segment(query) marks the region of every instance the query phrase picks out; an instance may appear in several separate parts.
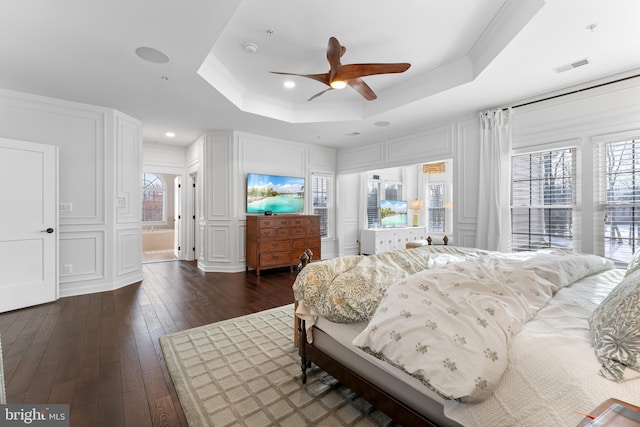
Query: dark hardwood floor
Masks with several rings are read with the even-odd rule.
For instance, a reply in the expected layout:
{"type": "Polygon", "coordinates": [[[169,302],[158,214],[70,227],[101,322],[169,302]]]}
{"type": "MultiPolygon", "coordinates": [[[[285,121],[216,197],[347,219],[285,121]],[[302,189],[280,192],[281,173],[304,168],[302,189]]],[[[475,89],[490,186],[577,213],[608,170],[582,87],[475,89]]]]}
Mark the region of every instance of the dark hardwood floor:
{"type": "Polygon", "coordinates": [[[254,273],[205,273],[197,269],[194,262],[175,261],[144,264],[142,282],[114,291],[60,299],[56,302],[0,314],[0,335],[2,340],[7,397],[8,403],[69,403],[72,427],[97,426],[188,426],[163,358],[158,339],[162,335],[291,303],[293,299],[292,285],[296,275],[288,270],[264,270],[258,279],[254,273]]]}

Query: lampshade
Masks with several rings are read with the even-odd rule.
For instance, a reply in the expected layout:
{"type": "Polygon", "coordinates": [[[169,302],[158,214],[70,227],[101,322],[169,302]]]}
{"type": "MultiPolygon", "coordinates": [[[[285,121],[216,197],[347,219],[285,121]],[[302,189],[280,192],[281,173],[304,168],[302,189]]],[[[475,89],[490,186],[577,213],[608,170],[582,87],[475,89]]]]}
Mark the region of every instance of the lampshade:
{"type": "Polygon", "coordinates": [[[422,209],[422,201],[420,200],[410,200],[409,207],[414,210],[418,210],[422,209]]]}
{"type": "Polygon", "coordinates": [[[335,80],[330,83],[330,86],[334,89],[342,89],[346,87],[347,86],[347,82],[345,81],[335,80]]]}

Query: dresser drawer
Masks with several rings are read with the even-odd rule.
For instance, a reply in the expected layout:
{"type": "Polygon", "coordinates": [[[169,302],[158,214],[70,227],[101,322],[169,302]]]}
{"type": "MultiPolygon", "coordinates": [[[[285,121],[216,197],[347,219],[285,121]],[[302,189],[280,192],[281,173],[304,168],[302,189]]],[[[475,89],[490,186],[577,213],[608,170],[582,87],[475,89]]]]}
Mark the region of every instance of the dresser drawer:
{"type": "Polygon", "coordinates": [[[320,229],[319,231],[319,227],[315,227],[311,226],[312,227],[296,227],[292,228],[292,238],[303,237],[307,236],[311,237],[319,235],[320,229]]]}
{"type": "Polygon", "coordinates": [[[275,238],[276,236],[276,229],[274,228],[261,228],[259,231],[259,237],[262,238],[275,238]]]}
{"type": "Polygon", "coordinates": [[[272,227],[276,227],[277,221],[275,218],[271,217],[272,218],[261,218],[257,220],[258,224],[258,228],[260,229],[272,227]]]}
{"type": "Polygon", "coordinates": [[[273,241],[260,242],[259,247],[261,251],[276,251],[291,250],[291,240],[271,240],[273,241]]]}
{"type": "Polygon", "coordinates": [[[278,252],[266,252],[260,254],[260,266],[279,265],[289,265],[291,262],[291,251],[280,251],[278,252]]]}
{"type": "Polygon", "coordinates": [[[276,228],[275,231],[275,238],[280,239],[290,238],[291,236],[291,228],[276,228]]]}
{"type": "Polygon", "coordinates": [[[289,219],[276,219],[276,227],[291,227],[291,220],[289,219]]]}
{"type": "Polygon", "coordinates": [[[299,219],[293,219],[292,222],[293,227],[301,227],[318,226],[319,224],[319,219],[317,218],[301,218],[299,219]]]}
{"type": "Polygon", "coordinates": [[[293,242],[293,249],[296,250],[301,249],[299,250],[304,250],[308,248],[317,248],[321,246],[321,244],[320,239],[316,238],[310,238],[306,239],[302,238],[304,239],[294,239],[293,242]]]}

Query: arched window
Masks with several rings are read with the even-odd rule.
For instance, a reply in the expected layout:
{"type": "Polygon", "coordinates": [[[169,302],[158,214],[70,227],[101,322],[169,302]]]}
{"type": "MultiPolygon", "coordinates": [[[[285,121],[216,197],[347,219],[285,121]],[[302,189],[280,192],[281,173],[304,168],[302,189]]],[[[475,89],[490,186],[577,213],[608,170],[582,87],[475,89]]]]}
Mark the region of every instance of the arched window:
{"type": "Polygon", "coordinates": [[[150,173],[143,173],[142,212],[142,222],[166,222],[165,211],[165,186],[162,179],[154,174],[150,173]]]}

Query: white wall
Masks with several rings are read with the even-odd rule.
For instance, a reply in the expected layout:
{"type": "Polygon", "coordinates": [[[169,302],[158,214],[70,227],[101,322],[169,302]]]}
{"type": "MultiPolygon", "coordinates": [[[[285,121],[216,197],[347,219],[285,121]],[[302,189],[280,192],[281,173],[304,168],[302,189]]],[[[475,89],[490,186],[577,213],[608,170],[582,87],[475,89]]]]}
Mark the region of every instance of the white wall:
{"type": "Polygon", "coordinates": [[[59,211],[58,239],[59,245],[60,296],[65,296],[110,290],[141,280],[141,257],[140,184],[142,136],[140,122],[114,110],[4,90],[0,90],[0,136],[59,146],[59,203],[72,204],[72,211],[59,211]],[[64,273],[63,265],[72,265],[72,272],[64,273]]]}
{"type": "MultiPolygon", "coordinates": [[[[188,157],[192,159],[191,172],[197,172],[197,215],[198,220],[196,241],[198,265],[203,271],[233,272],[245,271],[246,191],[246,173],[260,173],[278,175],[303,176],[310,184],[312,172],[335,173],[335,149],[264,137],[247,133],[228,131],[207,133],[189,148],[188,157]]],[[[322,243],[322,258],[337,256],[337,239],[325,239],[322,243]]],[[[305,213],[312,213],[310,187],[306,185],[305,213]]]]}
{"type": "MultiPolygon", "coordinates": [[[[519,108],[514,110],[513,123],[513,134],[514,152],[539,150],[550,145],[575,146],[580,148],[580,164],[581,206],[583,219],[578,230],[580,245],[576,249],[588,252],[599,253],[594,243],[593,202],[593,163],[592,148],[594,142],[620,133],[640,135],[640,79],[636,78],[519,108]]],[[[360,204],[367,202],[360,183],[359,172],[440,160],[452,157],[454,165],[454,208],[453,231],[456,245],[474,247],[477,226],[477,218],[479,159],[479,124],[476,117],[462,117],[420,133],[395,140],[376,142],[338,151],[339,179],[339,206],[353,202],[353,192],[360,188],[359,196],[360,204]]],[[[358,219],[350,215],[341,222],[341,237],[350,243],[355,237],[354,224],[362,224],[364,210],[360,209],[358,219]]],[[[352,246],[343,245],[340,255],[355,253],[352,246]]]]}
{"type": "Polygon", "coordinates": [[[594,198],[594,144],[622,138],[640,138],[640,77],[625,81],[517,109],[513,118],[513,144],[515,153],[539,150],[543,148],[578,147],[578,182],[580,190],[578,197],[579,220],[574,226],[576,250],[602,255],[604,250],[600,239],[596,238],[595,230],[600,226],[600,235],[603,215],[596,216],[596,202],[594,198]]]}
{"type": "MultiPolygon", "coordinates": [[[[465,189],[477,182],[477,176],[466,174],[461,177],[458,171],[461,169],[474,171],[466,166],[460,166],[460,162],[464,162],[464,157],[456,158],[456,153],[463,153],[469,149],[473,149],[478,142],[479,128],[473,118],[466,118],[465,120],[438,126],[420,133],[393,140],[376,142],[370,144],[338,150],[338,163],[340,178],[338,192],[339,197],[338,206],[354,205],[354,196],[358,201],[359,207],[357,216],[350,215],[341,222],[341,236],[347,243],[341,246],[340,255],[357,254],[357,243],[360,228],[365,227],[366,183],[362,182],[375,171],[380,172],[393,167],[405,167],[403,175],[406,182],[405,194],[408,199],[413,198],[419,185],[412,165],[454,158],[454,206],[460,206],[459,197],[465,197],[465,189]],[[469,181],[460,185],[461,178],[469,181]],[[366,172],[363,177],[360,172],[366,172]],[[358,193],[354,194],[356,188],[358,193]]],[[[453,233],[457,242],[468,241],[475,231],[475,217],[459,217],[465,210],[460,208],[458,218],[454,218],[453,233]]],[[[475,154],[471,153],[468,159],[473,159],[475,154]]],[[[477,192],[477,185],[472,193],[477,192]]],[[[473,194],[467,195],[472,198],[473,194]]]]}

